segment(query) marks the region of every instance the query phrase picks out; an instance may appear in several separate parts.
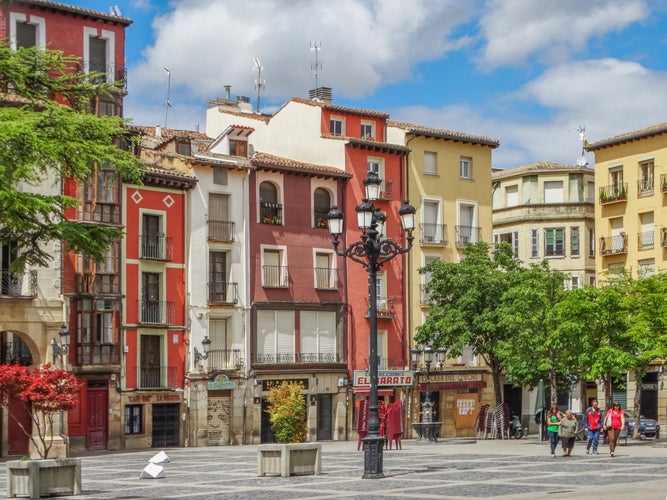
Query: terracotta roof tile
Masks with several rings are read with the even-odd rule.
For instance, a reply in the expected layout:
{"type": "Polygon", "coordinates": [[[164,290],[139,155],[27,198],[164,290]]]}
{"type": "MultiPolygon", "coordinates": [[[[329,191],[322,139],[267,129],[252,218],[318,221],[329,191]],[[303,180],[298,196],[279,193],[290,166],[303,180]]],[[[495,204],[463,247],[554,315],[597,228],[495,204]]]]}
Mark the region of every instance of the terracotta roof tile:
{"type": "Polygon", "coordinates": [[[582,167],[577,165],[564,164],[546,161],[541,161],[534,163],[496,171],[492,173],[492,180],[496,180],[504,178],[529,174],[533,174],[549,172],[570,172],[577,171],[594,174],[594,169],[586,167],[582,167]]]}
{"type": "Polygon", "coordinates": [[[404,129],[408,134],[419,135],[429,137],[445,139],[455,141],[488,146],[492,148],[496,148],[500,145],[499,140],[483,136],[479,136],[453,131],[441,129],[437,129],[415,124],[408,123],[389,120],[386,126],[404,129]]]}
{"type": "Polygon", "coordinates": [[[586,148],[589,151],[593,151],[607,147],[618,145],[623,143],[646,138],[662,134],[667,132],[667,122],[666,122],[648,127],[597,141],[588,145],[586,148]]]}
{"type": "Polygon", "coordinates": [[[289,101],[291,101],[318,107],[338,112],[378,118],[388,119],[389,114],[382,112],[357,108],[346,107],[332,104],[326,102],[294,97],[289,101]]]}
{"type": "Polygon", "coordinates": [[[14,4],[19,4],[52,9],[96,18],[121,24],[126,25],[126,26],[132,24],[132,20],[123,16],[118,16],[111,14],[83,8],[70,5],[49,0],[14,0],[14,4]]]}
{"type": "Polygon", "coordinates": [[[302,172],[314,175],[320,175],[344,178],[351,178],[352,175],[343,170],[335,167],[315,164],[302,162],[261,152],[257,152],[251,158],[251,162],[253,166],[257,167],[274,168],[280,170],[295,172],[302,172]]]}

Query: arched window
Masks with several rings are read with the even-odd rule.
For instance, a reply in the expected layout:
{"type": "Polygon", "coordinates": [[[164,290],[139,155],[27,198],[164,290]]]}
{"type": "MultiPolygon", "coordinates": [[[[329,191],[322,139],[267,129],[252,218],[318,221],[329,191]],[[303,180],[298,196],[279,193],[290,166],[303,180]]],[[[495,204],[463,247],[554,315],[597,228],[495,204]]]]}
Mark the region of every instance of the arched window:
{"type": "Polygon", "coordinates": [[[314,204],[313,214],[314,216],[314,226],[325,228],[327,227],[327,215],[331,207],[330,194],[325,188],[315,188],[313,200],[314,204]]]}
{"type": "Polygon", "coordinates": [[[282,205],[278,201],[278,195],[276,186],[273,183],[265,181],[260,184],[259,188],[260,222],[268,224],[282,224],[282,205]]]}

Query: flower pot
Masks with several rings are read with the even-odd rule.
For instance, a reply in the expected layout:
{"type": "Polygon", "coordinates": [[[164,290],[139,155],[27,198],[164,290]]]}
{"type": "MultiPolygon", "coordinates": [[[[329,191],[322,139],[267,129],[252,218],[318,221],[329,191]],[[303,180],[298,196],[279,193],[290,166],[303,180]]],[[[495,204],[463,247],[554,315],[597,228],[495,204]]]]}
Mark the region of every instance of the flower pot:
{"type": "Polygon", "coordinates": [[[321,474],[321,443],[297,443],[295,444],[273,444],[261,445],[258,449],[258,476],[263,476],[267,474],[273,474],[285,477],[298,474],[321,474]]]}
{"type": "Polygon", "coordinates": [[[9,499],[18,496],[34,499],[61,494],[81,495],[81,460],[77,458],[63,458],[61,459],[27,460],[15,460],[6,462],[7,478],[7,495],[9,499]]]}

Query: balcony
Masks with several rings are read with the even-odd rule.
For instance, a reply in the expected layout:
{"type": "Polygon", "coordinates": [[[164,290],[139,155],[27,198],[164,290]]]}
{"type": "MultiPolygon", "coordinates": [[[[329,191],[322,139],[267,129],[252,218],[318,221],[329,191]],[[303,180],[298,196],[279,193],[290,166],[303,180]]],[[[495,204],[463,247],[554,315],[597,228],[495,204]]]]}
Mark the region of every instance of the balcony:
{"type": "Polygon", "coordinates": [[[169,301],[138,300],[139,324],[148,325],[174,325],[175,319],[175,312],[174,303],[169,301]]]}
{"type": "MultiPolygon", "coordinates": [[[[376,298],[377,308],[377,315],[378,319],[390,319],[395,317],[395,307],[396,297],[391,297],[379,296],[376,298]]],[[[370,310],[370,299],[367,297],[364,298],[368,306],[366,317],[370,318],[371,313],[370,310]]]]}
{"type": "Polygon", "coordinates": [[[620,254],[625,254],[628,250],[628,238],[626,234],[621,234],[613,236],[607,237],[602,237],[599,239],[600,247],[600,255],[604,256],[620,254]]]}
{"type": "Polygon", "coordinates": [[[209,371],[232,370],[236,370],[243,366],[243,361],[240,349],[213,349],[208,352],[207,365],[209,371]]]}
{"type": "Polygon", "coordinates": [[[420,244],[429,244],[442,245],[447,243],[446,234],[446,224],[421,223],[420,226],[420,244]]]}
{"type": "Polygon", "coordinates": [[[379,195],[378,200],[389,201],[393,199],[393,181],[388,180],[384,180],[380,187],[379,195]]]}
{"type": "Polygon", "coordinates": [[[0,296],[19,298],[35,298],[37,295],[37,270],[30,270],[23,273],[14,273],[8,270],[1,270],[0,296]]]}
{"type": "Polygon", "coordinates": [[[234,282],[216,282],[214,283],[208,283],[208,288],[209,292],[208,299],[208,304],[215,305],[234,304],[238,303],[238,283],[234,282]]]}
{"type": "Polygon", "coordinates": [[[431,297],[430,293],[426,290],[427,285],[426,284],[422,284],[421,286],[420,284],[420,305],[430,305],[431,303],[431,297]]]}
{"type": "Polygon", "coordinates": [[[661,227],[661,246],[663,247],[667,247],[667,228],[663,227],[662,229],[661,227]]]}
{"type": "Polygon", "coordinates": [[[288,288],[288,266],[281,266],[265,265],[262,266],[263,276],[263,287],[268,288],[288,288]]]}
{"type": "Polygon", "coordinates": [[[456,233],[456,247],[462,247],[469,243],[476,243],[480,241],[481,231],[480,227],[469,226],[455,225],[456,233]]]}
{"type": "Polygon", "coordinates": [[[283,364],[287,365],[302,364],[325,364],[342,363],[341,356],[337,353],[253,353],[253,364],[283,364]]]}
{"type": "Polygon", "coordinates": [[[661,191],[664,195],[665,194],[667,193],[667,174],[661,174],[660,181],[661,191]]]}
{"type": "Polygon", "coordinates": [[[282,225],[282,204],[278,203],[262,202],[260,204],[260,223],[264,224],[277,225],[282,225]]]}
{"type": "MultiPolygon", "coordinates": [[[[405,360],[400,357],[392,357],[378,356],[378,369],[383,370],[403,370],[407,366],[405,360]]],[[[369,358],[364,359],[367,369],[369,366],[369,358]]]]}
{"type": "Polygon", "coordinates": [[[639,179],[637,182],[637,194],[638,198],[645,197],[654,196],[654,180],[652,177],[650,178],[639,179]]]}
{"type": "Polygon", "coordinates": [[[177,376],[177,366],[143,366],[138,367],[139,375],[139,389],[157,389],[174,388],[180,386],[177,376]]]}
{"type": "Polygon", "coordinates": [[[80,344],[76,346],[76,364],[80,366],[85,365],[116,365],[120,364],[120,346],[113,344],[104,344],[100,345],[86,344],[80,344]]]}
{"type": "Polygon", "coordinates": [[[208,220],[208,237],[209,241],[224,242],[234,242],[235,223],[231,221],[215,220],[208,220]]]}
{"type": "Polygon", "coordinates": [[[172,261],[173,257],[173,238],[164,236],[163,234],[156,235],[140,235],[140,259],[167,261],[172,261]]]}
{"type": "Polygon", "coordinates": [[[599,204],[609,204],[614,203],[623,202],[627,201],[628,183],[619,183],[608,186],[604,186],[599,188],[599,204]]]}
{"type": "Polygon", "coordinates": [[[641,250],[654,249],[654,231],[645,231],[637,234],[638,238],[638,249],[641,250]]]}
{"type": "Polygon", "coordinates": [[[120,294],[120,276],[116,274],[98,274],[86,273],[76,275],[76,289],[77,293],[84,294],[104,295],[113,294],[120,294]]]}
{"type": "Polygon", "coordinates": [[[322,290],[330,290],[337,289],[337,277],[336,270],[332,268],[327,267],[325,268],[315,268],[315,272],[316,288],[322,290]]]}

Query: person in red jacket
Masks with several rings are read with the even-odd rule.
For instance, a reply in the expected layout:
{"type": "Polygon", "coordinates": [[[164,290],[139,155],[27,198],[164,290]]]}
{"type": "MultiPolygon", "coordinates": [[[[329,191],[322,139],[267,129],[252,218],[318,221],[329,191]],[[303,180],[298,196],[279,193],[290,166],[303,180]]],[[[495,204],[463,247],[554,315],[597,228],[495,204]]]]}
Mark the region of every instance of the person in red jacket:
{"type": "Polygon", "coordinates": [[[587,430],[588,436],[586,450],[586,454],[590,454],[592,449],[593,455],[598,455],[598,446],[600,435],[604,425],[604,420],[602,411],[598,407],[598,400],[593,400],[590,407],[585,412],[583,420],[583,427],[587,430]]]}
{"type": "Polygon", "coordinates": [[[605,418],[604,427],[608,432],[609,438],[610,456],[614,457],[615,448],[620,434],[625,425],[625,417],[624,412],[621,408],[620,403],[615,401],[612,406],[612,408],[608,410],[605,418]]]}

